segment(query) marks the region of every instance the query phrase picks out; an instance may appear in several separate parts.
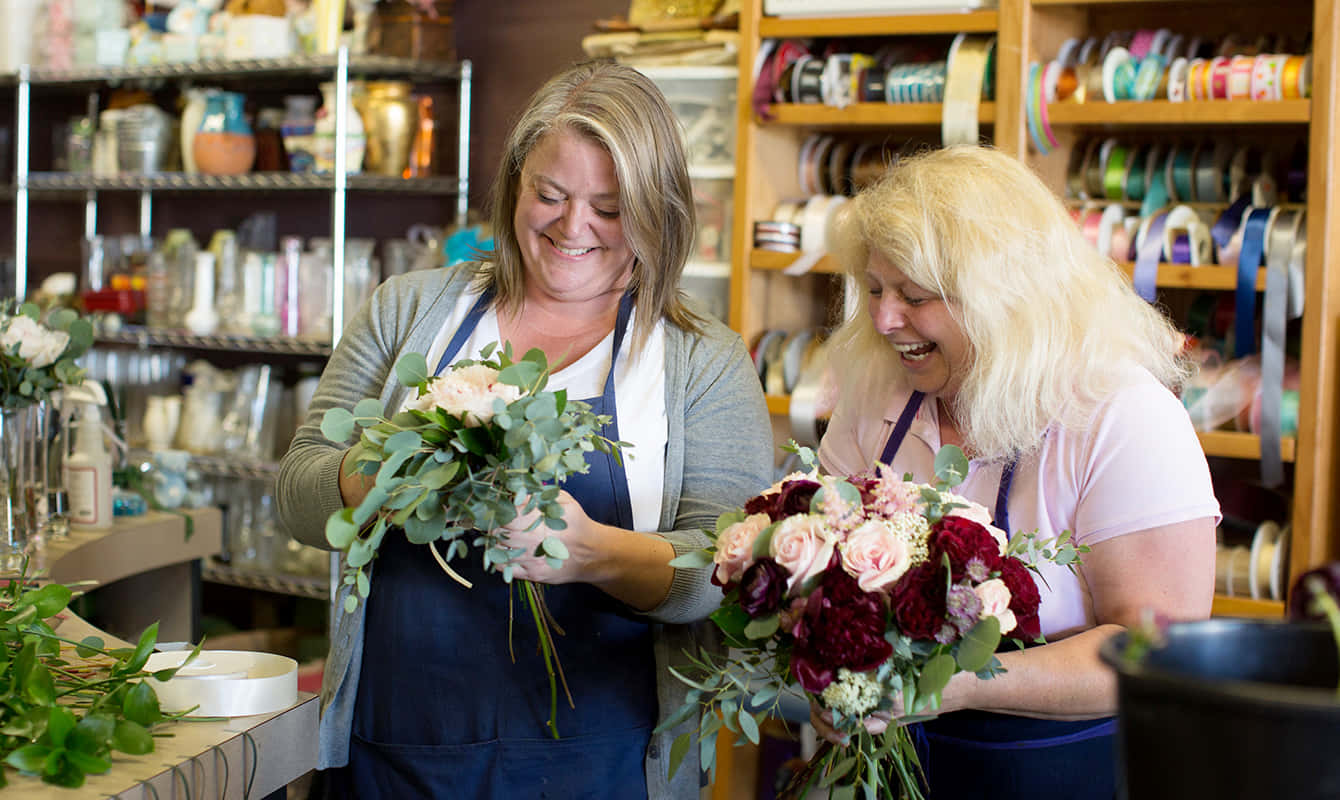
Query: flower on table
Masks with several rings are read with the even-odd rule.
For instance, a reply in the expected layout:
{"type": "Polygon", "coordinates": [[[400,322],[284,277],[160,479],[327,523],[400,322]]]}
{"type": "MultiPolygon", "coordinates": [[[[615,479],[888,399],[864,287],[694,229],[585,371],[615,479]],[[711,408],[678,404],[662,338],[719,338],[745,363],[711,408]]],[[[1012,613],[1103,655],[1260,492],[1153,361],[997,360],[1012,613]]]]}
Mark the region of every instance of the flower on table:
{"type": "Polygon", "coordinates": [[[49,329],[31,317],[20,315],[10,318],[0,334],[0,347],[8,352],[15,353],[35,368],[41,368],[49,366],[55,362],[65,350],[70,340],[69,334],[63,331],[49,329]]]}

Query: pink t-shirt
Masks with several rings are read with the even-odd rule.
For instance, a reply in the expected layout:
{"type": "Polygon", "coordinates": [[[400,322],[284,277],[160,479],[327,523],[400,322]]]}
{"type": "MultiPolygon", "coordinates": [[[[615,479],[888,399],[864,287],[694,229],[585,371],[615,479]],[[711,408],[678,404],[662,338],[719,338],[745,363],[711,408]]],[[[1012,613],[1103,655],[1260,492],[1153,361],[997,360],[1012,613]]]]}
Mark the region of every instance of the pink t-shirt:
{"type": "MultiPolygon", "coordinates": [[[[1011,533],[1036,530],[1044,540],[1069,530],[1078,543],[1092,545],[1122,534],[1207,517],[1221,518],[1205,457],[1182,403],[1145,369],[1138,369],[1130,380],[1098,409],[1088,430],[1048,430],[1041,447],[1023,458],[1016,467],[1007,505],[1011,533]]],[[[820,447],[820,464],[828,474],[850,475],[873,468],[912,392],[904,385],[892,385],[881,391],[872,388],[855,394],[851,402],[840,403],[820,447]]],[[[1060,566],[1044,564],[1038,586],[1042,599],[1040,618],[1042,633],[1052,639],[1095,625],[1091,597],[1081,577],[1060,566]]],[[[934,455],[940,444],[937,403],[926,397],[891,465],[898,474],[911,473],[917,481],[932,482],[934,475],[934,455]]],[[[966,479],[954,491],[985,506],[993,515],[1003,464],[972,459],[966,479]]]]}

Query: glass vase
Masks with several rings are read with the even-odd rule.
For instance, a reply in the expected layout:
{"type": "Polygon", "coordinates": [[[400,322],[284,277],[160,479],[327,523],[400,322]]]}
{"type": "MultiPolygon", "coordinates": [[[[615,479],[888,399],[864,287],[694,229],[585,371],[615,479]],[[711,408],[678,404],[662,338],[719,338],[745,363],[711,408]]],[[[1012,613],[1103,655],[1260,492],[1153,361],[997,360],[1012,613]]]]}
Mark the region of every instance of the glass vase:
{"type": "Polygon", "coordinates": [[[0,542],[0,572],[17,572],[24,558],[37,543],[47,504],[46,472],[45,409],[43,404],[39,403],[18,408],[0,410],[0,528],[4,529],[0,542]]]}

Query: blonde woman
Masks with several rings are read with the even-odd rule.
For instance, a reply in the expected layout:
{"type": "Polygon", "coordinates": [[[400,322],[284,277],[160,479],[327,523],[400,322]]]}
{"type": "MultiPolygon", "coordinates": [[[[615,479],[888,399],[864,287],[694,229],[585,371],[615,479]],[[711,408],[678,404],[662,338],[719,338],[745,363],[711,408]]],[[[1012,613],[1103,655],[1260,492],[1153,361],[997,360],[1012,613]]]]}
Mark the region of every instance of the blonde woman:
{"type": "MultiPolygon", "coordinates": [[[[1175,620],[1207,617],[1213,593],[1214,531],[1220,514],[1198,439],[1174,391],[1187,375],[1180,334],[1158,311],[1135,295],[1125,275],[1085,241],[1060,202],[1026,166],[996,150],[962,145],[900,161],[883,180],[855,198],[840,225],[841,263],[867,295],[867,309],[849,319],[835,337],[841,398],[820,449],[821,465],[835,475],[862,472],[879,460],[922,481],[934,478],[933,455],[942,445],[959,444],[970,458],[970,473],[957,491],[993,510],[996,524],[1012,532],[1035,531],[1045,539],[1070,531],[1078,543],[1090,546],[1077,575],[1051,564],[1042,569],[1040,627],[1047,644],[998,653],[1006,673],[988,681],[960,672],[943,692],[942,717],[925,725],[923,756],[931,798],[1113,798],[1115,679],[1097,657],[1098,644],[1152,610],[1175,620]]],[[[836,736],[817,708],[811,717],[822,732],[836,736]]]]}
{"type": "MultiPolygon", "coordinates": [[[[406,394],[392,376],[392,366],[404,352],[421,352],[440,371],[492,341],[508,340],[518,354],[539,346],[555,369],[549,384],[615,418],[605,435],[633,443],[621,461],[593,452],[589,472],[565,482],[562,497],[568,527],[561,534],[571,555],[558,571],[529,554],[513,561],[514,577],[547,583],[546,602],[564,633],[556,644],[576,708],[559,707],[560,741],[548,737],[549,680],[529,625],[509,627],[509,589],[470,558],[459,569],[476,584],[468,591],[444,576],[426,550],[394,532],[386,537],[375,563],[374,591],[355,615],[340,614],[324,676],[319,764],[328,796],[365,800],[417,798],[490,799],[697,798],[699,771],[690,763],[667,779],[671,741],[682,728],[653,736],[655,724],[683,700],[666,665],[696,649],[694,624],[715,609],[720,597],[707,569],[670,568],[675,555],[701,548],[717,515],[741,504],[771,479],[771,435],[759,382],[740,337],[684,304],[677,288],[694,233],[694,209],[685,158],[673,114],[655,85],[628,66],[589,62],[559,74],[537,92],[507,141],[494,192],[495,252],[483,263],[401,276],[382,284],[346,330],[321,379],[308,414],[280,468],[279,507],[288,530],[303,542],[324,547],[324,521],[332,511],[360,502],[369,487],[343,463],[348,450],[323,438],[318,425],[325,411],[372,395],[397,408],[406,394]]],[[[509,537],[511,545],[532,554],[544,529],[527,533],[519,523],[509,537]]]]}

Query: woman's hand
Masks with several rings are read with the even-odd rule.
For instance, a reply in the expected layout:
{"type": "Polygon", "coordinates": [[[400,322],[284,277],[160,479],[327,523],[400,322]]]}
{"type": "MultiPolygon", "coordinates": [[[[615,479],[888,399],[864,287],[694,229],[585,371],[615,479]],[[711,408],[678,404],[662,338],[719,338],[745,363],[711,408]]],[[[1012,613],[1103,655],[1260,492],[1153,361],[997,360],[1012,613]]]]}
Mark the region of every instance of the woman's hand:
{"type": "Polygon", "coordinates": [[[593,585],[636,610],[649,611],[663,603],[670,590],[675,570],[668,563],[676,556],[673,546],[661,536],[627,530],[592,520],[576,500],[565,491],[560,491],[558,498],[567,527],[560,531],[552,530],[539,521],[540,515],[534,511],[519,516],[503,528],[508,546],[524,551],[510,562],[513,578],[551,584],[582,582],[593,585]],[[551,567],[545,557],[535,553],[541,542],[550,535],[560,538],[570,554],[557,569],[551,567]]]}
{"type": "MultiPolygon", "coordinates": [[[[835,745],[844,746],[849,743],[850,736],[835,730],[831,711],[824,708],[815,701],[811,699],[810,710],[810,721],[820,736],[835,745]]],[[[884,733],[896,715],[901,715],[901,707],[895,699],[895,711],[876,711],[863,720],[864,727],[872,736],[884,733]]]]}
{"type": "MultiPolygon", "coordinates": [[[[562,508],[567,527],[562,530],[554,530],[545,525],[538,510],[519,514],[513,521],[502,528],[508,547],[525,551],[507,563],[512,567],[513,578],[541,583],[558,584],[589,581],[587,574],[589,562],[586,556],[591,549],[587,544],[595,532],[596,523],[588,516],[577,501],[567,491],[560,491],[557,500],[562,508]],[[558,569],[551,567],[543,553],[537,555],[541,542],[549,536],[557,536],[568,549],[569,555],[558,569]]],[[[494,570],[501,570],[501,565],[496,565],[494,570]]]]}

